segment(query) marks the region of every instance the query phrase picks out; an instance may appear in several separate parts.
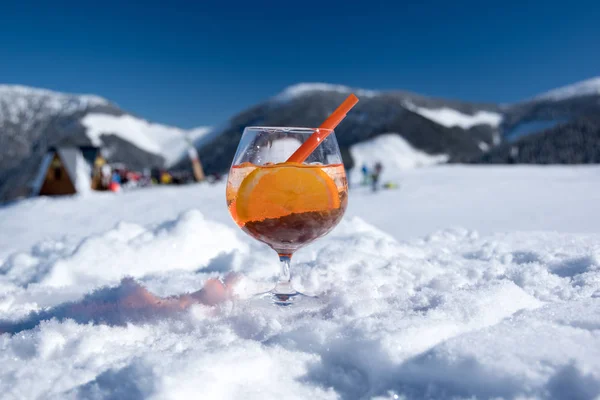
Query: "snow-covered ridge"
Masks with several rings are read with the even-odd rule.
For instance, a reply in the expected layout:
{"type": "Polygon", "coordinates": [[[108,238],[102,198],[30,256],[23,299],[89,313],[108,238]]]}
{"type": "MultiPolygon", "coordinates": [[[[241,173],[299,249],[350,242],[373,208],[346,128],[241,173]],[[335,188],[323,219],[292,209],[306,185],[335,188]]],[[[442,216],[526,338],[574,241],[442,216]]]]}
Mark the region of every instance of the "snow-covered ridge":
{"type": "Polygon", "coordinates": [[[204,127],[199,127],[191,129],[192,130],[187,131],[187,136],[190,141],[195,142],[203,138],[204,138],[212,132],[213,128],[209,126],[202,126],[204,127]]]}
{"type": "Polygon", "coordinates": [[[93,95],[81,95],[56,92],[50,90],[34,88],[18,85],[0,85],[0,126],[5,122],[9,122],[15,124],[21,124],[25,130],[33,126],[35,122],[49,116],[61,113],[69,113],[95,106],[110,105],[109,101],[101,97],[93,95]]]}
{"type": "MultiPolygon", "coordinates": [[[[211,128],[203,127],[187,130],[151,122],[126,114],[119,116],[94,112],[88,114],[82,119],[82,123],[87,129],[86,134],[94,144],[98,145],[102,143],[102,135],[113,134],[145,151],[162,156],[165,160],[167,166],[171,166],[187,155],[188,140],[194,142],[211,132],[211,128]]],[[[34,128],[39,121],[46,121],[56,115],[69,115],[81,110],[88,110],[92,107],[107,106],[111,104],[107,99],[94,95],[83,95],[55,92],[50,90],[34,88],[18,85],[0,85],[0,128],[6,123],[18,125],[21,131],[27,132],[34,128]]]]}
{"type": "Polygon", "coordinates": [[[300,83],[288,87],[281,92],[280,94],[276,96],[276,100],[285,101],[300,97],[308,93],[319,91],[324,92],[336,92],[346,94],[355,93],[357,96],[372,97],[378,94],[377,91],[361,89],[355,89],[348,86],[324,83],[300,83]]]}
{"type": "Polygon", "coordinates": [[[29,98],[46,98],[51,101],[50,104],[61,105],[66,101],[70,100],[71,101],[76,100],[89,106],[109,105],[109,101],[99,96],[90,94],[76,94],[56,92],[48,89],[34,88],[21,85],[10,85],[0,84],[0,98],[4,98],[7,101],[15,100],[18,104],[20,98],[26,97],[29,98]]]}
{"type": "Polygon", "coordinates": [[[503,117],[501,114],[489,111],[478,111],[472,115],[466,114],[454,109],[446,107],[431,109],[414,105],[412,102],[406,101],[404,104],[407,109],[448,128],[456,127],[457,126],[464,129],[469,129],[474,126],[479,125],[489,125],[495,128],[497,128],[502,121],[503,117]]]}
{"type": "Polygon", "coordinates": [[[564,100],[569,98],[593,95],[600,95],[600,77],[597,77],[554,89],[534,97],[533,100],[555,100],[553,101],[564,100]]]}
{"type": "Polygon", "coordinates": [[[82,123],[87,129],[87,135],[94,144],[101,145],[101,135],[113,134],[133,144],[137,147],[148,152],[163,156],[168,167],[176,163],[184,157],[189,146],[188,140],[193,141],[209,133],[210,128],[206,127],[197,128],[189,131],[174,127],[150,122],[128,115],[115,116],[107,114],[92,113],[87,115],[82,119],[82,123]]]}

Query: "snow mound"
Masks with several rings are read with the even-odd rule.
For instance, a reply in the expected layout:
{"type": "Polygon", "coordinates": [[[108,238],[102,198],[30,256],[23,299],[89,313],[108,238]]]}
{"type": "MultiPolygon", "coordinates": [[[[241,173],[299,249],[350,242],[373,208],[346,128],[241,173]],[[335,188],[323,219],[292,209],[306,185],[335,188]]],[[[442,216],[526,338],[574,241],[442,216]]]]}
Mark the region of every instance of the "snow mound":
{"type": "Polygon", "coordinates": [[[557,101],[577,97],[592,95],[600,95],[600,77],[596,77],[590,79],[548,91],[533,98],[533,100],[548,100],[557,101]]]}
{"type": "Polygon", "coordinates": [[[185,156],[188,146],[187,138],[188,134],[192,140],[208,133],[208,128],[187,131],[177,128],[149,122],[129,115],[114,116],[114,115],[90,113],[82,119],[82,123],[87,129],[87,135],[93,143],[100,144],[102,135],[114,134],[145,151],[155,154],[161,155],[165,158],[167,166],[173,165],[185,156]]]}
{"type": "Polygon", "coordinates": [[[449,128],[455,127],[459,127],[463,129],[469,129],[477,125],[489,125],[495,128],[499,126],[502,121],[503,117],[501,114],[489,111],[478,111],[472,115],[466,114],[451,108],[445,107],[435,109],[431,109],[417,106],[412,103],[407,101],[404,105],[408,109],[436,123],[449,128]]]}
{"type": "Polygon", "coordinates": [[[345,94],[355,93],[357,96],[372,97],[378,94],[378,91],[351,88],[343,85],[339,85],[324,83],[300,83],[288,87],[276,97],[277,100],[284,101],[288,101],[305,95],[314,92],[335,92],[345,94]]]}
{"type": "Polygon", "coordinates": [[[240,242],[232,229],[211,221],[207,221],[199,211],[187,211],[175,221],[166,223],[153,230],[149,231],[136,224],[121,223],[114,229],[99,236],[90,237],[80,244],[70,257],[56,262],[46,276],[41,279],[41,283],[49,286],[79,285],[87,283],[110,282],[125,276],[138,277],[153,273],[161,273],[173,270],[195,270],[220,253],[235,248],[239,250],[246,249],[246,245],[240,242]],[[94,269],[89,269],[89,263],[93,259],[94,269]]]}
{"type": "Polygon", "coordinates": [[[389,175],[389,171],[399,171],[447,162],[449,156],[445,155],[431,155],[414,148],[400,135],[395,133],[388,133],[376,137],[367,141],[356,144],[350,147],[350,153],[354,162],[355,168],[353,168],[351,178],[353,182],[361,179],[361,173],[360,168],[365,164],[371,169],[376,162],[381,162],[384,168],[383,173],[389,175]]]}

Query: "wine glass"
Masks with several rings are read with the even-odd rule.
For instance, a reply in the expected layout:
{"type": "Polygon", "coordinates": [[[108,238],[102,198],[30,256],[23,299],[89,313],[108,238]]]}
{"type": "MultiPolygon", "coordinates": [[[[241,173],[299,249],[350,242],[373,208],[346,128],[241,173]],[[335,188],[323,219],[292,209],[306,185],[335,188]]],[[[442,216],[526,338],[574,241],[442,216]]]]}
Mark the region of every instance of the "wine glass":
{"type": "Polygon", "coordinates": [[[280,127],[246,127],[240,141],[229,172],[226,192],[227,206],[236,224],[250,236],[268,245],[278,254],[281,264],[281,272],[277,283],[273,289],[258,296],[278,305],[291,305],[310,297],[296,291],[291,284],[290,260],[296,251],[330,232],[341,220],[347,207],[348,189],[346,175],[337,141],[333,131],[320,128],[280,127]],[[288,158],[316,131],[327,135],[303,163],[287,162],[288,158]]]}

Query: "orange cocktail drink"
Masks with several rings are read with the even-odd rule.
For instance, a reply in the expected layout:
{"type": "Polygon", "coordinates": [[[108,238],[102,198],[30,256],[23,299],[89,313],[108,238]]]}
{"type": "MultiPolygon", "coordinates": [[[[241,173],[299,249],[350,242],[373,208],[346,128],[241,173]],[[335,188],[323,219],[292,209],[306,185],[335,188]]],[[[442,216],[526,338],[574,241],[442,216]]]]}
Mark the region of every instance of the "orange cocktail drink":
{"type": "Polygon", "coordinates": [[[239,226],[249,235],[273,248],[280,255],[290,255],[295,251],[329,232],[341,220],[347,205],[347,183],[343,164],[319,165],[311,165],[285,162],[281,163],[259,166],[249,163],[233,166],[230,171],[227,189],[227,202],[231,215],[239,226]]]}
{"type": "Polygon", "coordinates": [[[273,127],[245,127],[229,173],[226,192],[227,206],[237,225],[250,236],[268,245],[278,253],[282,268],[278,283],[272,290],[259,296],[277,305],[291,305],[302,299],[315,298],[298,293],[291,285],[290,262],[294,252],[332,230],[342,220],[348,201],[348,185],[339,147],[333,130],[359,100],[351,93],[336,110],[317,128],[273,127]]]}

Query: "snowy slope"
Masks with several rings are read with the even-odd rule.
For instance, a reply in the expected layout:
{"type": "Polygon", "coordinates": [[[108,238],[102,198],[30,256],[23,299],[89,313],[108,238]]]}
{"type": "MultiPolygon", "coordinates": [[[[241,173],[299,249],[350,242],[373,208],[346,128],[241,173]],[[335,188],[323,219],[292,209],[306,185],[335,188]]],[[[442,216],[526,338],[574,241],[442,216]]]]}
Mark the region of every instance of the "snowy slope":
{"type": "Polygon", "coordinates": [[[178,128],[150,122],[128,115],[113,116],[115,115],[89,113],[80,121],[87,128],[86,133],[93,143],[100,145],[102,134],[114,134],[148,152],[163,156],[168,167],[183,159],[187,153],[188,144],[187,137],[192,141],[197,140],[208,133],[211,128],[203,127],[187,131],[178,128]]]}
{"type": "Polygon", "coordinates": [[[404,139],[399,134],[393,133],[388,133],[376,137],[367,141],[356,144],[350,147],[350,153],[354,161],[355,165],[351,173],[350,182],[360,182],[362,178],[362,173],[360,170],[364,164],[370,169],[378,162],[382,163],[383,169],[381,178],[384,180],[390,175],[390,171],[399,171],[442,163],[448,160],[448,155],[430,155],[414,148],[404,139]]]}
{"type": "Polygon", "coordinates": [[[469,129],[474,126],[479,125],[489,125],[494,128],[498,127],[502,121],[503,117],[502,114],[489,111],[478,111],[472,115],[466,114],[454,109],[447,107],[443,107],[434,109],[422,107],[419,107],[407,101],[405,105],[408,109],[421,115],[439,124],[449,128],[455,127],[459,127],[463,129],[469,129]]]}
{"type": "Polygon", "coordinates": [[[596,77],[548,91],[535,97],[533,100],[551,100],[555,101],[569,99],[569,98],[593,95],[600,95],[600,77],[596,77]]]}
{"type": "Polygon", "coordinates": [[[598,176],[600,168],[439,166],[398,172],[401,189],[373,194],[359,187],[350,192],[350,207],[343,222],[327,237],[298,252],[294,260],[295,285],[304,291],[321,295],[325,302],[322,308],[310,313],[252,307],[244,301],[251,292],[266,288],[265,282],[278,268],[275,253],[243,234],[233,223],[224,207],[225,186],[201,184],[186,187],[139,190],[119,195],[104,193],[60,199],[39,198],[0,208],[0,331],[0,390],[6,398],[169,398],[244,399],[284,398],[303,399],[375,398],[379,399],[464,398],[596,398],[600,393],[600,231],[598,176]],[[186,297],[154,302],[151,293],[165,297],[206,288],[201,299],[218,298],[217,284],[208,278],[225,276],[233,270],[242,276],[233,289],[240,300],[223,302],[215,308],[199,305],[184,309],[186,297]]]}
{"type": "Polygon", "coordinates": [[[206,127],[198,127],[187,131],[187,137],[194,143],[204,138],[212,132],[213,128],[208,126],[206,127]]]}

